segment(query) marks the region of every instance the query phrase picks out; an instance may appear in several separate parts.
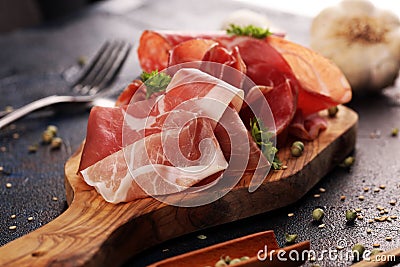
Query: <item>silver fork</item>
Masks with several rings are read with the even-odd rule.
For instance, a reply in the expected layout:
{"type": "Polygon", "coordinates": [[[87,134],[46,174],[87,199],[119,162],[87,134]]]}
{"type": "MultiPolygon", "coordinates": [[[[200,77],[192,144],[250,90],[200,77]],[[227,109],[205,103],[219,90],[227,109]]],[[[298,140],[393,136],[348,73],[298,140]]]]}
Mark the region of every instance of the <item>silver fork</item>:
{"type": "Polygon", "coordinates": [[[55,104],[64,103],[94,103],[94,101],[105,97],[113,92],[109,87],[112,82],[124,63],[131,48],[131,45],[126,43],[123,41],[107,41],[100,49],[97,53],[94,58],[81,75],[71,87],[72,92],[79,95],[54,95],[39,99],[28,104],[11,112],[0,119],[0,129],[22,117],[32,112],[55,104]]]}

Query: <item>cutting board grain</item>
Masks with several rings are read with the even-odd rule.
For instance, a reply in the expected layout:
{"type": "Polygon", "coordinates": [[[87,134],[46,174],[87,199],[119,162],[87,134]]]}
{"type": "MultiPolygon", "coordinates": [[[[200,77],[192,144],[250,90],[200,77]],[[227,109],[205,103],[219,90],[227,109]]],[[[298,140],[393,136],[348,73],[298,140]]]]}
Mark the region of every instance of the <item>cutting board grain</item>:
{"type": "Polygon", "coordinates": [[[303,155],[297,158],[291,157],[289,147],[280,148],[279,155],[288,169],[270,172],[261,186],[254,193],[249,193],[248,187],[252,174],[245,174],[235,188],[222,198],[210,204],[193,208],[186,208],[170,206],[151,198],[116,205],[105,202],[92,187],[86,185],[77,174],[81,150],[77,151],[65,164],[65,184],[69,208],[55,220],[25,236],[11,242],[0,248],[0,263],[4,266],[118,266],[129,258],[145,249],[172,238],[201,229],[230,222],[283,207],[300,199],[326,174],[349,154],[355,148],[358,117],[355,112],[344,106],[340,106],[337,117],[328,119],[328,129],[315,141],[306,143],[303,155]]]}

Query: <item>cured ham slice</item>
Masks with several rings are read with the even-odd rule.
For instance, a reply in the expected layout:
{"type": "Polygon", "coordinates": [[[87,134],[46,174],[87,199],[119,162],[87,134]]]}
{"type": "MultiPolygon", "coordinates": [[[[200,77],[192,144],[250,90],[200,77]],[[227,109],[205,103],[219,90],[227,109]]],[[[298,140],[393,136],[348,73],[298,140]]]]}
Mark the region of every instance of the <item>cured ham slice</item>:
{"type": "Polygon", "coordinates": [[[154,70],[161,70],[165,69],[168,65],[169,53],[172,48],[177,45],[183,42],[194,39],[205,39],[214,40],[219,37],[224,38],[228,37],[223,31],[219,32],[205,33],[192,33],[169,31],[155,31],[145,30],[141,36],[138,49],[139,62],[143,70],[147,72],[150,72],[154,70]]]}
{"type": "Polygon", "coordinates": [[[224,170],[228,164],[223,155],[216,140],[210,123],[204,119],[194,119],[181,129],[169,130],[166,134],[159,133],[147,136],[94,164],[81,172],[84,179],[89,185],[94,186],[107,202],[116,203],[130,201],[150,195],[154,196],[170,194],[182,191],[199,182],[204,178],[224,170]],[[181,152],[184,160],[179,165],[178,161],[182,159],[180,153],[173,153],[177,158],[166,158],[166,149],[181,152]],[[176,139],[181,138],[187,141],[180,148],[167,146],[176,143],[176,139]],[[170,163],[175,160],[175,167],[170,163]]]}
{"type": "Polygon", "coordinates": [[[136,79],[130,83],[123,91],[119,96],[116,101],[116,106],[120,106],[127,105],[130,103],[141,101],[146,99],[146,93],[145,91],[146,89],[141,80],[136,79]],[[135,96],[135,99],[132,99],[133,96],[135,96]]]}
{"type": "Polygon", "coordinates": [[[327,121],[316,113],[304,117],[301,110],[297,111],[295,116],[289,127],[289,131],[291,135],[297,137],[301,139],[310,141],[316,139],[320,133],[322,131],[326,130],[327,126],[327,121]]]}
{"type": "MultiPolygon", "coordinates": [[[[276,134],[280,134],[289,124],[293,117],[296,110],[297,96],[299,85],[290,67],[278,52],[267,43],[263,41],[248,37],[238,37],[231,45],[237,47],[247,67],[247,76],[254,81],[256,85],[264,85],[257,88],[253,88],[249,91],[262,89],[261,92],[267,100],[274,117],[276,126],[276,134]],[[259,55],[269,55],[264,57],[259,55]]],[[[245,99],[247,104],[254,103],[258,101],[257,97],[261,95],[248,92],[245,99]]],[[[249,117],[243,114],[251,114],[249,111],[243,110],[242,115],[243,121],[249,121],[254,115],[249,117]]]]}
{"type": "MultiPolygon", "coordinates": [[[[123,145],[122,130],[130,127],[129,131],[125,130],[125,142],[135,142],[144,136],[146,123],[149,124],[153,121],[158,114],[154,112],[151,112],[155,103],[155,99],[151,99],[144,101],[136,102],[128,108],[128,106],[114,107],[104,107],[96,106],[91,109],[90,115],[88,120],[86,137],[79,168],[80,171],[86,168],[121,149],[123,145]],[[127,114],[127,112],[132,110],[136,110],[134,114],[127,114]]],[[[147,134],[151,133],[149,130],[147,134]]]]}
{"type": "Polygon", "coordinates": [[[349,102],[352,96],[351,88],[346,78],[339,68],[332,62],[316,52],[312,50],[282,38],[271,36],[267,40],[273,47],[277,49],[289,64],[301,85],[299,92],[298,107],[302,111],[305,116],[330,107],[349,102]]]}
{"type": "Polygon", "coordinates": [[[211,49],[214,46],[218,45],[218,43],[212,40],[206,39],[193,39],[181,43],[172,48],[169,53],[169,61],[168,65],[170,66],[182,63],[196,61],[201,61],[207,51],[211,49]]]}

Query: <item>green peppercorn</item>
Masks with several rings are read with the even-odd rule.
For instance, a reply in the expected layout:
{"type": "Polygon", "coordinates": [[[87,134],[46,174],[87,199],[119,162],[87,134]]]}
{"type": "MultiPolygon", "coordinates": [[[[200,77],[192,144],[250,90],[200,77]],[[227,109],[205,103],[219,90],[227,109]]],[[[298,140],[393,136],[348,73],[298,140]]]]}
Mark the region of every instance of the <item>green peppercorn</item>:
{"type": "Polygon", "coordinates": [[[291,147],[291,155],[295,157],[300,157],[302,155],[302,151],[299,147],[295,146],[293,147],[291,147]]]}
{"type": "Polygon", "coordinates": [[[291,234],[285,233],[285,237],[286,243],[294,243],[296,240],[298,236],[297,234],[291,234]]]}
{"type": "Polygon", "coordinates": [[[355,158],[351,156],[347,157],[343,162],[343,166],[346,167],[350,167],[354,164],[355,160],[355,158]]]}
{"type": "Polygon", "coordinates": [[[229,265],[225,262],[225,260],[224,259],[220,259],[217,263],[216,261],[215,267],[225,267],[229,265]]]}
{"type": "Polygon", "coordinates": [[[352,223],[350,222],[354,222],[357,217],[357,214],[355,210],[346,210],[346,213],[345,214],[347,222],[352,223]]]}
{"type": "Polygon", "coordinates": [[[363,256],[364,251],[365,253],[365,248],[362,244],[359,243],[355,244],[352,248],[353,256],[355,261],[359,261],[363,256]]]}
{"type": "Polygon", "coordinates": [[[312,214],[313,220],[318,222],[322,220],[324,216],[325,215],[324,210],[321,209],[321,208],[317,208],[313,210],[312,214]]]}
{"type": "Polygon", "coordinates": [[[80,65],[78,66],[84,67],[82,66],[86,65],[87,61],[87,58],[84,56],[79,56],[77,60],[77,63],[80,65]]]}
{"type": "Polygon", "coordinates": [[[58,130],[57,126],[53,125],[48,125],[47,127],[47,131],[49,131],[53,133],[53,136],[56,136],[58,132],[58,130]]]}
{"type": "Polygon", "coordinates": [[[328,116],[331,117],[336,117],[337,114],[339,109],[337,108],[339,107],[336,106],[328,108],[328,116]]]}
{"type": "Polygon", "coordinates": [[[378,254],[384,251],[380,249],[374,249],[370,252],[370,256],[373,256],[378,254]]]}
{"type": "Polygon", "coordinates": [[[301,141],[295,141],[292,145],[292,146],[296,146],[300,147],[301,150],[304,150],[304,143],[301,141]]]}
{"type": "Polygon", "coordinates": [[[28,147],[28,151],[29,153],[33,153],[37,152],[38,148],[38,144],[32,144],[34,145],[29,145],[28,147]]]}
{"type": "Polygon", "coordinates": [[[63,141],[60,137],[56,137],[52,139],[51,142],[51,149],[59,149],[61,146],[63,142],[63,141]]]}
{"type": "Polygon", "coordinates": [[[235,258],[231,260],[229,264],[229,265],[233,265],[241,262],[242,261],[238,258],[235,258]]]}
{"type": "Polygon", "coordinates": [[[53,132],[51,131],[46,130],[46,132],[45,130],[42,134],[42,141],[47,144],[51,142],[54,136],[53,132]]]}
{"type": "Polygon", "coordinates": [[[399,132],[399,129],[397,128],[393,128],[391,132],[391,136],[395,137],[398,136],[399,132]]]}
{"type": "Polygon", "coordinates": [[[250,257],[246,256],[244,256],[239,259],[242,261],[246,261],[250,259],[250,257]]]}

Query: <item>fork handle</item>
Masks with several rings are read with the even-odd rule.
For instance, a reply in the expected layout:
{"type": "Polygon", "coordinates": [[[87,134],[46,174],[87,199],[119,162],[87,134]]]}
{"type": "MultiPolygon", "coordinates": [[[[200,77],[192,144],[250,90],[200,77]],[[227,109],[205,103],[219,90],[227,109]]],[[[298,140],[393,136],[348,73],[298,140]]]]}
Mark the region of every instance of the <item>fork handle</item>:
{"type": "Polygon", "coordinates": [[[32,102],[20,108],[13,111],[7,115],[0,119],[0,129],[7,125],[32,112],[51,105],[60,103],[71,102],[87,102],[91,100],[91,97],[89,96],[86,98],[82,96],[78,97],[72,96],[63,96],[54,95],[45,97],[32,102]]]}

